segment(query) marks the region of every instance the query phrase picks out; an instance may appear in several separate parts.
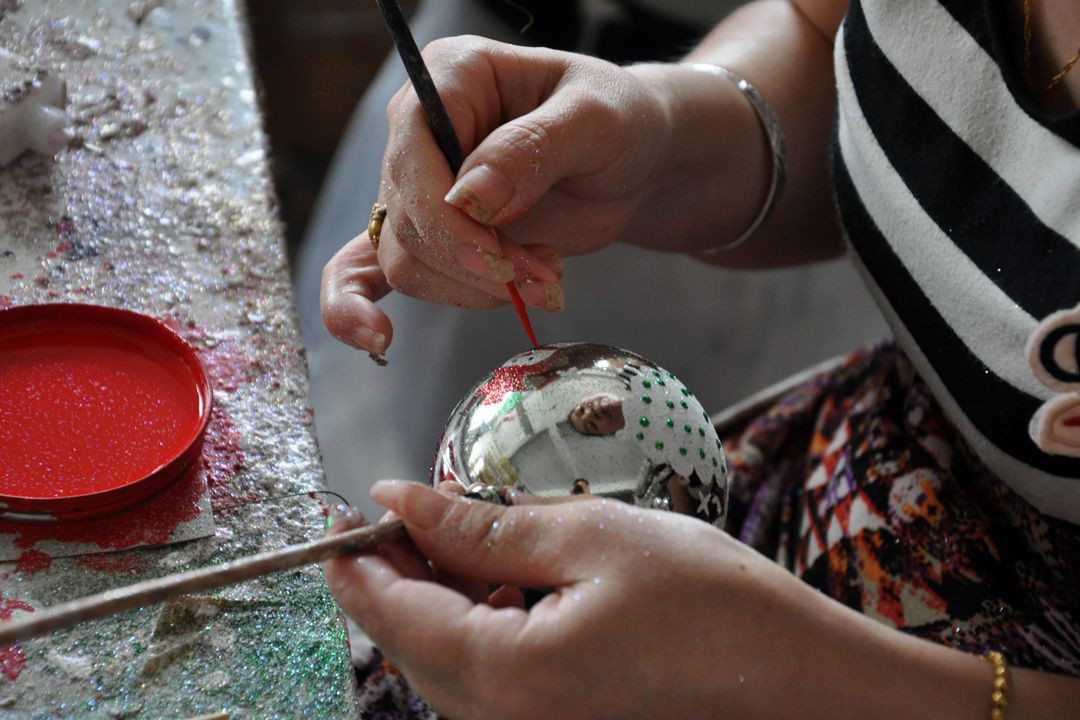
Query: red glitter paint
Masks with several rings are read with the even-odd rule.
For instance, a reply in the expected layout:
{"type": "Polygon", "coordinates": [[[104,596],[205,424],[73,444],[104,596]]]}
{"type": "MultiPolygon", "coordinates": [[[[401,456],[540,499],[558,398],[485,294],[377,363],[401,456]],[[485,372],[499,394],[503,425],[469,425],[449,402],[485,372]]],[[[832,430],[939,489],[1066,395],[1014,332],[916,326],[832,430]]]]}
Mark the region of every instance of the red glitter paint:
{"type": "Polygon", "coordinates": [[[17,560],[15,567],[16,571],[25,574],[33,574],[46,569],[51,566],[52,558],[46,553],[31,548],[24,551],[17,560]]]}
{"type": "Polygon", "coordinates": [[[493,371],[489,379],[477,389],[476,393],[484,396],[483,404],[487,405],[501,403],[509,393],[523,391],[528,389],[524,379],[548,371],[548,366],[542,363],[537,364],[517,365],[500,367],[493,371]]]}
{"type": "MultiPolygon", "coordinates": [[[[17,680],[25,666],[25,654],[18,642],[6,647],[0,647],[0,672],[11,681],[17,680]]],[[[27,612],[34,612],[34,607],[24,601],[16,600],[0,600],[0,622],[10,619],[15,610],[21,610],[27,612]]]]}
{"type": "Polygon", "coordinates": [[[203,448],[203,460],[206,480],[209,488],[212,507],[225,506],[244,500],[237,497],[229,482],[244,465],[245,459],[240,446],[240,435],[229,416],[215,412],[208,429],[203,448]]]}
{"type": "Polygon", "coordinates": [[[0,455],[6,459],[0,467],[0,492],[6,496],[43,499],[77,496],[106,491],[140,480],[182,453],[200,431],[202,408],[189,370],[169,352],[135,332],[103,324],[89,331],[81,323],[52,322],[37,328],[13,324],[0,330],[0,455]]]}

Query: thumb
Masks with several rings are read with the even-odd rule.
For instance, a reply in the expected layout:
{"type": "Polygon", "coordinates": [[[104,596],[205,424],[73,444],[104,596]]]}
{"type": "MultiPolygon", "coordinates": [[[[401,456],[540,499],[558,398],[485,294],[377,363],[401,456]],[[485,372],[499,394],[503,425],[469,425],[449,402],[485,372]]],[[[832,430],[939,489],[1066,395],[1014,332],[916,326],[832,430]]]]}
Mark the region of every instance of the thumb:
{"type": "Polygon", "coordinates": [[[381,481],[372,488],[371,496],[402,518],[416,547],[443,572],[448,572],[468,580],[526,587],[564,587],[591,576],[590,571],[609,542],[618,542],[617,533],[598,534],[594,523],[588,522],[600,500],[551,505],[501,506],[485,502],[447,496],[419,483],[403,481],[381,481]]]}

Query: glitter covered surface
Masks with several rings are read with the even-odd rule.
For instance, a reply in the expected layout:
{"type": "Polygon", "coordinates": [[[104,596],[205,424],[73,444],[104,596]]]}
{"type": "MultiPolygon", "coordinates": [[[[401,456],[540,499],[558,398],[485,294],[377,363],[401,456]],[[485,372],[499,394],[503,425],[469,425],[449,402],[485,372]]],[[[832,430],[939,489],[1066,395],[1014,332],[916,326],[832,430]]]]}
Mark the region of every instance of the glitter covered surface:
{"type": "MultiPolygon", "coordinates": [[[[122,584],[195,568],[317,537],[323,531],[323,506],[315,495],[323,483],[307,400],[306,374],[268,174],[264,139],[236,6],[227,0],[113,2],[27,0],[0,4],[0,45],[66,78],[76,141],[55,159],[26,155],[0,171],[0,309],[33,303],[81,302],[130,308],[165,320],[197,350],[215,384],[214,409],[199,466],[173,491],[184,495],[137,528],[21,528],[23,555],[0,567],[0,621],[122,584]],[[174,545],[68,558],[50,552],[50,542],[80,542],[86,551],[108,551],[137,541],[155,543],[168,525],[194,521],[202,514],[192,493],[211,499],[216,525],[214,536],[174,545]]],[[[355,689],[344,626],[317,567],[310,567],[98,621],[0,650],[0,718],[183,718],[228,710],[234,718],[353,717],[355,689]]]]}

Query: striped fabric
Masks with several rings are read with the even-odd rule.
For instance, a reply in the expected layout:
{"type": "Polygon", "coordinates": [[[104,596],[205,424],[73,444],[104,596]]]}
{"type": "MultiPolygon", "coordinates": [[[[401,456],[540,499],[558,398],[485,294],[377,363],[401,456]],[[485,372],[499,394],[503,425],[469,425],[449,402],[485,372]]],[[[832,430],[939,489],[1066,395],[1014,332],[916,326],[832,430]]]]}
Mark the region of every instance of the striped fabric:
{"type": "Polygon", "coordinates": [[[904,348],[948,415],[990,469],[1041,512],[1080,524],[1080,264],[1080,113],[1050,116],[1029,99],[1009,59],[1010,38],[1023,30],[1007,24],[992,0],[868,0],[853,3],[835,44],[839,108],[833,168],[842,219],[854,257],[904,348]]]}

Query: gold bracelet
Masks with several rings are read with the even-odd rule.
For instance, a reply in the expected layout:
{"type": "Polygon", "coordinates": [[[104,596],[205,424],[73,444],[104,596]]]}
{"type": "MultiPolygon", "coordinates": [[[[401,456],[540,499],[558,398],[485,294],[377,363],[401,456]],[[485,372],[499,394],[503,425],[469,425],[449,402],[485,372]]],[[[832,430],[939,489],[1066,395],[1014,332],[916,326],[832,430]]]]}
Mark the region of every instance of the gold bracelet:
{"type": "Polygon", "coordinates": [[[999,651],[989,651],[982,656],[993,666],[993,676],[992,691],[990,697],[991,701],[990,720],[1006,720],[1006,709],[1008,705],[1008,696],[1010,688],[1010,675],[1005,657],[999,651]]]}

